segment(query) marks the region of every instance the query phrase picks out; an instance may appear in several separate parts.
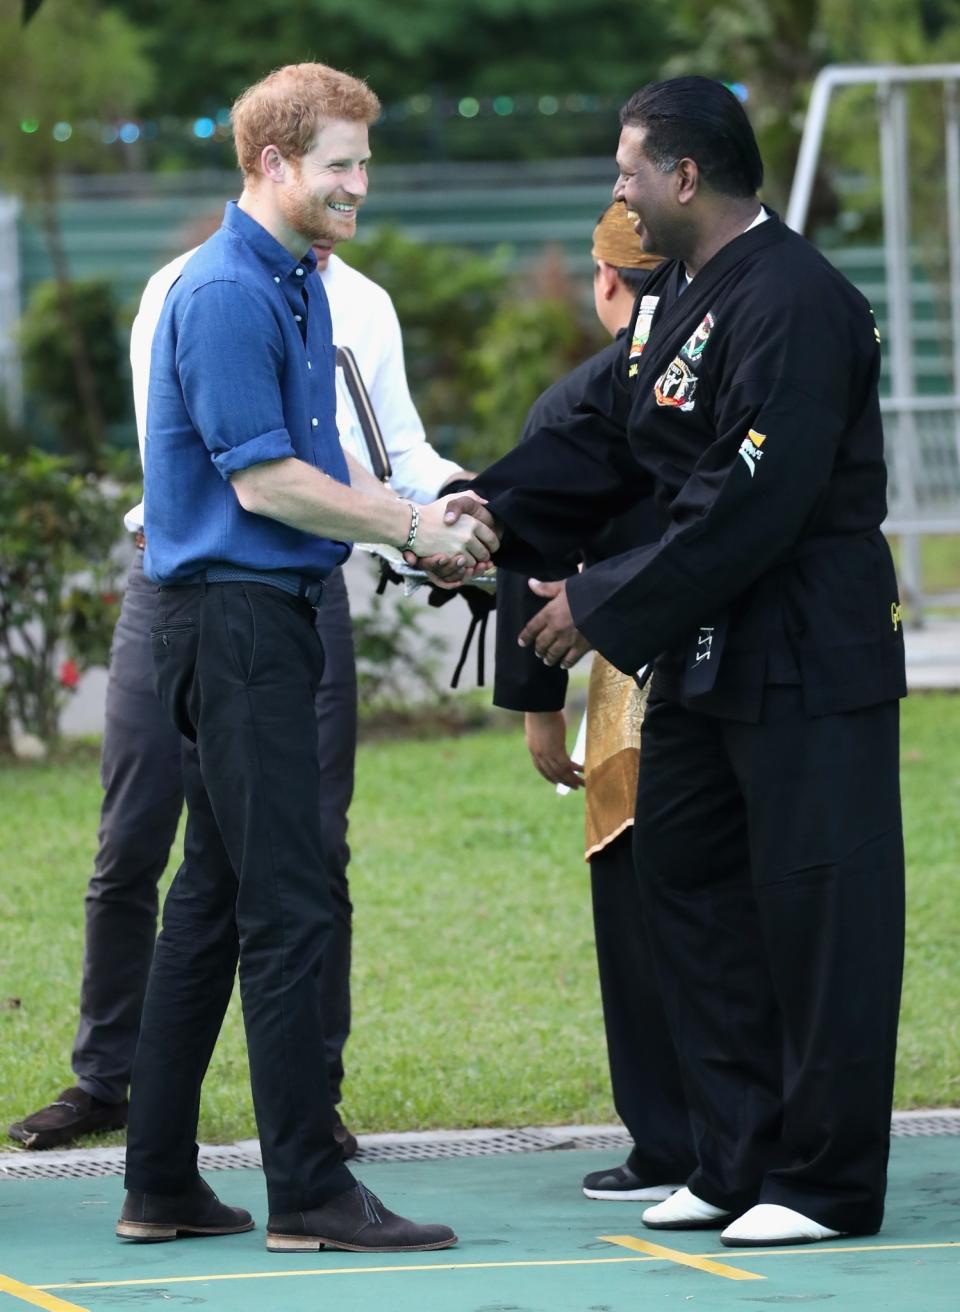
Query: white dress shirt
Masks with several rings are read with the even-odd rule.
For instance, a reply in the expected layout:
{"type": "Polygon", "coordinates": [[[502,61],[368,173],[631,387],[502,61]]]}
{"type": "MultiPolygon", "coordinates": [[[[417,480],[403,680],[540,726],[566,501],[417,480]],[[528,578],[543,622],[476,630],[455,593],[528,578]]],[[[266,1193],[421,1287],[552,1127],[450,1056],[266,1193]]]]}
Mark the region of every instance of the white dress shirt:
{"type": "MultiPolygon", "coordinates": [[[[434,500],[443,484],[459,472],[460,465],[439,455],[426,439],[424,429],[410,396],[405,369],[400,325],[390,296],[384,289],[333,254],[320,276],[328,296],[335,343],[352,349],[380,426],[393,471],[389,484],[402,497],[424,503],[434,500]]],[[[147,282],[131,332],[130,353],[137,431],[143,461],[152,340],[167,293],[194,252],[190,250],[161,268],[147,282]]],[[[341,443],[365,468],[371,469],[366,442],[340,369],[337,373],[337,419],[341,443]]],[[[129,511],[123,522],[131,533],[143,527],[143,502],[129,511]]]]}

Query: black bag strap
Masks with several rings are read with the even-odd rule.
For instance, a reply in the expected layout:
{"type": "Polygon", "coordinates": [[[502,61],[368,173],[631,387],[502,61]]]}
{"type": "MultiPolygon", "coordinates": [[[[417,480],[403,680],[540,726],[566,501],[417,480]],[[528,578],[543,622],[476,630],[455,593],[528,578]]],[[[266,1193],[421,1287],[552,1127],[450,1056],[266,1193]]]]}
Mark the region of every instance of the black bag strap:
{"type": "Polygon", "coordinates": [[[392,475],[392,468],[381,430],[360,371],[352,351],[346,347],[336,347],[336,364],[342,369],[349,393],[363,433],[374,476],[385,483],[392,475]]]}

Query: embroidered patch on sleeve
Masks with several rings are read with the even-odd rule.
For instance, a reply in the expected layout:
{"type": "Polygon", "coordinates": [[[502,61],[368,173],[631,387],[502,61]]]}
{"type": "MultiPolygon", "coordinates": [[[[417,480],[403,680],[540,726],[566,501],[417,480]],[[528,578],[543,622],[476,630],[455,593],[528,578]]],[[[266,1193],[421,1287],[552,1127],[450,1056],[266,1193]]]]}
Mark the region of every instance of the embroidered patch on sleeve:
{"type": "Polygon", "coordinates": [[[761,448],[766,440],[766,435],[762,434],[751,428],[741,444],[738,453],[745,463],[752,479],[755,473],[756,467],[763,455],[761,448]]]}

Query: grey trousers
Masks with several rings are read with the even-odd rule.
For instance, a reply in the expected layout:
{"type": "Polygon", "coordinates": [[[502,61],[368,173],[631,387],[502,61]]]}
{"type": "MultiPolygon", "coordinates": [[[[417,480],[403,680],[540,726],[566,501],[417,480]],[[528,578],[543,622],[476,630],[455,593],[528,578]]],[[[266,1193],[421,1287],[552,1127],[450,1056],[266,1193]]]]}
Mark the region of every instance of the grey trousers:
{"type": "MultiPolygon", "coordinates": [[[[156,933],[158,910],[157,886],[168,860],[182,808],[181,738],[154,694],[150,633],[157,590],[143,575],[143,552],[135,552],[111,649],[101,770],[104,793],[94,870],[86,895],[85,948],[79,1022],[71,1063],[79,1086],[95,1097],[114,1104],[126,1098],[156,933]]],[[[356,672],[348,596],[341,569],[330,576],[316,622],[326,656],[324,676],[315,700],[321,771],[320,809],[325,860],[334,906],[334,924],[320,974],[328,1075],[333,1102],[340,1102],[344,1048],[350,1029],[351,906],[348,884],[347,814],[353,790],[357,721],[356,672]]]]}

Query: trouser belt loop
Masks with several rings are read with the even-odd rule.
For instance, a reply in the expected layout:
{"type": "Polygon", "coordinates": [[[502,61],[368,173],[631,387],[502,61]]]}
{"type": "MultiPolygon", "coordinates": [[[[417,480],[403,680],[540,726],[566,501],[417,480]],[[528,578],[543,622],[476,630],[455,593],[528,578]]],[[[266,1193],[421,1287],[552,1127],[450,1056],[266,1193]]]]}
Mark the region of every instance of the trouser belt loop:
{"type": "Polygon", "coordinates": [[[315,609],[319,608],[322,602],[325,585],[323,581],[313,580],[301,579],[299,596],[315,609]]]}

